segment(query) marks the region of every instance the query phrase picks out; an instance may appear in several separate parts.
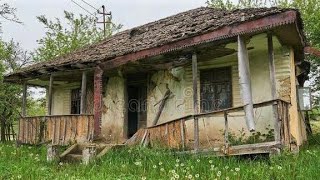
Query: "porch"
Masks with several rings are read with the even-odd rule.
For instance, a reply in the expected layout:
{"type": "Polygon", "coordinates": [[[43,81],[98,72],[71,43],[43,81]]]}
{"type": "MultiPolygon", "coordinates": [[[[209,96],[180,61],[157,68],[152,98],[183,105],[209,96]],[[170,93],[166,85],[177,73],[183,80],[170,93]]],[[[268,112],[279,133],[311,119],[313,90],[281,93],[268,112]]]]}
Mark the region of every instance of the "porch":
{"type": "MultiPolygon", "coordinates": [[[[214,111],[207,113],[203,113],[186,116],[184,117],[150,127],[141,129],[131,138],[124,144],[129,145],[139,145],[143,146],[172,148],[177,150],[181,153],[212,153],[218,156],[233,155],[256,154],[271,153],[269,154],[279,153],[281,149],[286,148],[290,151],[292,146],[295,147],[291,140],[289,120],[289,109],[290,103],[279,99],[267,101],[252,105],[255,110],[267,107],[273,107],[276,109],[275,114],[276,115],[275,122],[277,129],[274,129],[274,136],[269,138],[261,139],[258,137],[251,142],[245,142],[245,141],[236,143],[231,141],[230,136],[230,130],[229,126],[231,114],[237,112],[244,112],[244,106],[236,107],[214,111]],[[200,120],[205,121],[214,121],[209,117],[218,118],[222,116],[224,119],[224,130],[222,133],[223,137],[222,142],[217,141],[213,142],[195,144],[195,141],[202,135],[207,135],[206,128],[199,128],[190,133],[193,129],[188,128],[187,125],[190,121],[200,120]],[[191,133],[193,136],[189,137],[191,133]]],[[[208,137],[206,140],[209,141],[208,137]]]]}

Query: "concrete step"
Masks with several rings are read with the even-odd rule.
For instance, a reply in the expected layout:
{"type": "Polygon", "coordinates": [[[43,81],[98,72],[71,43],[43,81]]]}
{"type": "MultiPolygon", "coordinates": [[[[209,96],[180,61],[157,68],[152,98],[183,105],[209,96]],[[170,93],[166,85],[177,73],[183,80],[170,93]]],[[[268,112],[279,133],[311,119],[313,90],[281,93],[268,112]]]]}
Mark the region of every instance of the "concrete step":
{"type": "Polygon", "coordinates": [[[64,162],[81,162],[82,160],[82,154],[67,154],[64,158],[64,162]]]}
{"type": "Polygon", "coordinates": [[[83,159],[82,154],[83,153],[82,151],[87,147],[91,146],[96,147],[96,158],[100,158],[103,156],[112,149],[124,147],[124,145],[122,144],[110,144],[98,143],[100,144],[94,143],[83,143],[79,144],[75,144],[71,146],[60,155],[60,160],[66,162],[78,162],[82,160],[83,159]]]}

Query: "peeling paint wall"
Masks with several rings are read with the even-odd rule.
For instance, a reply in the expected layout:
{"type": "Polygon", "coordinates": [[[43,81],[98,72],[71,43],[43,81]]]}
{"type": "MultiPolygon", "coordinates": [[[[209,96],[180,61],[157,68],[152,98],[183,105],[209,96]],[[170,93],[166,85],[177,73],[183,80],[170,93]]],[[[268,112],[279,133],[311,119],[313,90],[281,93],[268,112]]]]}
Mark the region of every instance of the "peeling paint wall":
{"type": "Polygon", "coordinates": [[[127,116],[125,106],[126,82],[123,77],[110,77],[106,84],[104,88],[105,95],[103,97],[102,113],[101,126],[101,133],[103,138],[109,142],[116,143],[121,143],[125,140],[124,134],[125,134],[124,130],[126,117],[127,116]]]}

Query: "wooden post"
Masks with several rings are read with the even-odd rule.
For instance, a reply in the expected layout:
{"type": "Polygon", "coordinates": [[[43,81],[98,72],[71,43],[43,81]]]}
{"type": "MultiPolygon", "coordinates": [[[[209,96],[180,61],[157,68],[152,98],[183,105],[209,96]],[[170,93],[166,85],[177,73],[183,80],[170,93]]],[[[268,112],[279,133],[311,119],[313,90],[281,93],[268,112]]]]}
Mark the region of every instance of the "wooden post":
{"type": "Polygon", "coordinates": [[[225,149],[227,150],[229,146],[228,133],[228,116],[227,118],[228,114],[225,110],[224,112],[225,126],[224,136],[225,144],[225,149]]]}
{"type": "MultiPolygon", "coordinates": [[[[271,92],[272,98],[274,101],[277,97],[276,90],[276,82],[275,71],[274,56],[273,43],[273,39],[272,34],[268,34],[267,36],[268,42],[268,50],[269,68],[270,78],[271,88],[271,92]]],[[[273,106],[273,111],[274,127],[274,131],[275,141],[280,142],[281,139],[280,134],[280,127],[281,127],[279,123],[278,106],[279,105],[275,104],[273,106]]]]}
{"type": "Polygon", "coordinates": [[[84,71],[82,74],[82,78],[81,93],[81,99],[80,110],[80,114],[85,114],[86,112],[86,102],[87,86],[87,73],[84,71]]]}
{"type": "Polygon", "coordinates": [[[26,117],[26,111],[27,97],[27,82],[24,82],[23,86],[23,90],[22,103],[22,116],[25,117],[26,117]]]}
{"type": "Polygon", "coordinates": [[[53,91],[52,93],[53,89],[53,76],[51,73],[49,82],[48,97],[48,115],[52,115],[52,95],[53,91]]]}
{"type": "MultiPolygon", "coordinates": [[[[192,65],[193,83],[193,105],[194,113],[196,116],[199,112],[198,111],[198,75],[197,60],[197,56],[195,52],[192,56],[192,65]]],[[[199,149],[199,127],[198,118],[196,117],[194,117],[194,150],[197,152],[199,149]]]]}
{"type": "Polygon", "coordinates": [[[251,79],[249,65],[249,61],[248,54],[245,42],[243,38],[239,34],[238,39],[238,60],[239,76],[239,80],[241,91],[242,98],[244,106],[245,115],[247,126],[250,132],[255,131],[254,115],[253,108],[252,94],[251,83],[251,79]]]}
{"type": "Polygon", "coordinates": [[[96,138],[100,136],[101,132],[101,120],[102,112],[101,108],[102,104],[102,85],[103,75],[103,71],[99,66],[95,68],[94,77],[94,138],[96,138]]]}

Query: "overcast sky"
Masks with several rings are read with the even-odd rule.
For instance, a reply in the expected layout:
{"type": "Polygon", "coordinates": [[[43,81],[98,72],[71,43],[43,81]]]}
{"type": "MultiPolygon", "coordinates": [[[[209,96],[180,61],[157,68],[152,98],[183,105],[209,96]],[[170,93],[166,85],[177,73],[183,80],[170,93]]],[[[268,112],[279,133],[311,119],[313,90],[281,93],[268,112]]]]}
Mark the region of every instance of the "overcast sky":
{"type": "MultiPolygon", "coordinates": [[[[74,12],[76,14],[82,13],[83,14],[87,14],[87,12],[83,10],[70,0],[3,0],[0,2],[6,2],[13,7],[17,8],[17,17],[25,24],[21,25],[10,22],[3,22],[2,27],[3,34],[2,35],[4,40],[9,40],[13,38],[16,41],[20,42],[23,48],[27,50],[32,50],[37,47],[37,40],[44,36],[45,28],[37,21],[36,16],[43,15],[45,14],[50,19],[57,17],[61,19],[63,18],[63,10],[74,12]]],[[[184,11],[202,6],[206,6],[206,0],[131,0],[85,0],[85,1],[98,8],[102,5],[106,5],[107,9],[112,11],[113,19],[116,23],[120,23],[125,26],[122,30],[140,25],[184,11]]],[[[82,0],[73,0],[92,12],[95,12],[95,10],[84,4],[82,0]]]]}

